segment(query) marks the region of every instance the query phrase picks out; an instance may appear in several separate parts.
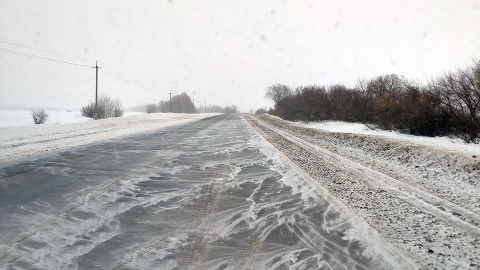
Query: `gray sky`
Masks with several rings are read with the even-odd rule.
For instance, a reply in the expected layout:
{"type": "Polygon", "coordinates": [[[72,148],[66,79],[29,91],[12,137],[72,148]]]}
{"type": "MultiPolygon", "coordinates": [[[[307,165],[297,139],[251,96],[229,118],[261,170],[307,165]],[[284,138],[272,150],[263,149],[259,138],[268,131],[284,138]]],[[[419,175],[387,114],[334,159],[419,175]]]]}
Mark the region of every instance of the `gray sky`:
{"type": "Polygon", "coordinates": [[[410,0],[354,1],[335,0],[315,1],[261,1],[255,0],[223,1],[217,0],[187,1],[177,0],[153,1],[48,0],[40,1],[12,0],[0,0],[0,44],[0,48],[87,66],[78,66],[43,60],[0,51],[0,106],[21,106],[79,108],[94,98],[95,90],[95,62],[77,58],[99,60],[99,92],[118,99],[127,107],[166,100],[170,91],[177,95],[184,91],[194,98],[196,104],[236,105],[243,111],[273,105],[263,97],[266,87],[276,82],[294,87],[311,84],[326,85],[341,83],[353,87],[357,78],[370,78],[378,75],[396,73],[425,83],[443,72],[465,67],[474,58],[480,58],[480,0],[432,1],[410,0]],[[3,43],[7,42],[78,58],[66,57],[3,43]],[[163,93],[149,92],[139,86],[163,93]]]}

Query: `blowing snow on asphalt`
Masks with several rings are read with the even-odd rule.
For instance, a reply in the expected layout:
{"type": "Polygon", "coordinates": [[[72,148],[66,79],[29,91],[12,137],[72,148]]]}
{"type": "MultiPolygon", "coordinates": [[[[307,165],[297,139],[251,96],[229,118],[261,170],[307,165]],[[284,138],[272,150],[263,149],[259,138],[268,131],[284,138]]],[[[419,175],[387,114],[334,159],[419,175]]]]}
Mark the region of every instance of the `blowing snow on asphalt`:
{"type": "Polygon", "coordinates": [[[384,269],[407,267],[410,262],[397,253],[392,252],[371,228],[360,220],[353,219],[338,203],[329,199],[309,184],[305,176],[252,129],[244,118],[238,115],[221,115],[174,127],[163,128],[156,131],[89,145],[43,156],[6,163],[0,169],[0,267],[8,269],[271,269],[310,269],[315,268],[384,269]]]}

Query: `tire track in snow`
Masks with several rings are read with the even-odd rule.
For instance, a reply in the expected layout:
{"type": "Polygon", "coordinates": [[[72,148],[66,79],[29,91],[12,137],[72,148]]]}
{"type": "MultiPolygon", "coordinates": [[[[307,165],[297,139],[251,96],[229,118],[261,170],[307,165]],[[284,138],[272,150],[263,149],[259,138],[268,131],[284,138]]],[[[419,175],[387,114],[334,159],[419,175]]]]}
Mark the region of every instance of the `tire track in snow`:
{"type": "MultiPolygon", "coordinates": [[[[373,254],[378,254],[382,257],[397,269],[416,269],[420,267],[402,250],[399,250],[397,246],[392,245],[388,242],[385,242],[383,237],[374,229],[360,216],[359,216],[346,204],[330,193],[327,188],[321,185],[296,163],[292,160],[264,135],[265,129],[260,132],[258,123],[251,117],[245,117],[247,122],[251,125],[259,136],[276,151],[283,161],[290,166],[295,169],[296,173],[302,176],[313,189],[315,194],[329,202],[330,205],[323,215],[323,220],[327,221],[329,213],[333,208],[340,209],[346,214],[344,222],[338,223],[330,226],[327,222],[321,227],[327,232],[337,228],[347,223],[352,224],[365,224],[366,228],[360,225],[360,229],[355,233],[360,233],[362,242],[374,249],[378,248],[384,252],[380,254],[373,251],[373,254]]],[[[316,260],[316,267],[321,268],[328,267],[333,269],[330,263],[337,263],[337,262],[325,260],[322,256],[315,255],[303,260],[299,260],[294,264],[301,269],[305,263],[316,260]]],[[[320,235],[314,235],[328,247],[320,253],[327,252],[329,256],[333,256],[334,252],[331,247],[336,248],[336,242],[332,242],[320,235]],[[333,244],[329,246],[326,245],[333,244]]],[[[299,222],[293,227],[288,228],[294,230],[296,235],[302,235],[306,232],[300,232],[299,222]]],[[[308,230],[316,225],[312,223],[308,222],[308,224],[301,225],[308,230]]],[[[312,242],[300,237],[301,241],[311,248],[312,242]]],[[[336,250],[341,250],[341,247],[336,250]]],[[[291,255],[295,253],[290,252],[291,255]]],[[[369,267],[365,267],[367,270],[369,267]]]]}

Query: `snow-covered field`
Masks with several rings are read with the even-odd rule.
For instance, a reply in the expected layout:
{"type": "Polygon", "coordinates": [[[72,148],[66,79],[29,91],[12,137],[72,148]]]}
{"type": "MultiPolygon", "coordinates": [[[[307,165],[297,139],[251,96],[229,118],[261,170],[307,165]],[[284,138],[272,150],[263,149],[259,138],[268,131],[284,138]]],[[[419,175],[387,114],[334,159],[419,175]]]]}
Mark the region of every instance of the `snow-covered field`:
{"type": "Polygon", "coordinates": [[[377,129],[372,129],[361,123],[350,123],[338,121],[325,121],[323,122],[313,122],[309,123],[297,122],[294,125],[298,126],[333,132],[346,133],[360,134],[385,137],[394,139],[400,141],[409,142],[421,145],[438,147],[439,148],[445,148],[446,150],[458,152],[470,156],[475,155],[480,157],[480,144],[466,143],[462,140],[458,138],[442,137],[432,137],[408,135],[393,131],[388,131],[377,129]]]}
{"type": "Polygon", "coordinates": [[[160,113],[150,114],[140,114],[136,113],[118,118],[105,119],[94,121],[74,112],[69,113],[57,111],[48,112],[51,116],[51,124],[37,125],[27,123],[27,117],[19,111],[4,111],[12,125],[0,127],[0,162],[47,153],[56,150],[79,146],[95,142],[148,131],[164,127],[183,124],[212,116],[217,114],[176,114],[172,113],[164,114],[160,113]],[[17,120],[13,120],[17,116],[17,120]]]}
{"type": "MultiPolygon", "coordinates": [[[[28,110],[0,110],[0,127],[30,126],[35,125],[33,121],[32,115],[32,111],[28,110]]],[[[61,124],[76,123],[93,121],[91,118],[83,117],[79,110],[70,111],[64,110],[45,110],[48,115],[48,118],[45,124],[47,125],[56,124],[61,124]]],[[[129,116],[133,115],[142,114],[144,113],[132,112],[125,112],[124,116],[129,116]]]]}

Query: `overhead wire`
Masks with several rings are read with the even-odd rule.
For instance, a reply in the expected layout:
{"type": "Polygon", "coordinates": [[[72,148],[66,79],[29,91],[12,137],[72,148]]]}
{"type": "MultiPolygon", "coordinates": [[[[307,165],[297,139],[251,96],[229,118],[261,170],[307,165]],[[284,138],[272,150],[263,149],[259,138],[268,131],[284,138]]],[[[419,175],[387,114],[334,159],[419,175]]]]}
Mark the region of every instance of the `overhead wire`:
{"type": "Polygon", "coordinates": [[[103,61],[99,63],[103,66],[101,67],[104,67],[116,73],[121,76],[126,77],[128,76],[126,76],[112,68],[107,65],[106,65],[103,61]]]}
{"type": "Polygon", "coordinates": [[[77,57],[63,54],[57,53],[35,48],[22,45],[13,43],[0,40],[1,44],[2,43],[8,44],[16,46],[33,50],[40,51],[46,53],[54,54],[55,55],[67,57],[82,60],[90,61],[94,61],[96,60],[85,58],[77,57]]]}
{"type": "MultiPolygon", "coordinates": [[[[102,71],[106,74],[114,78],[122,81],[125,83],[135,86],[144,90],[153,92],[161,94],[170,94],[166,92],[162,92],[150,89],[141,85],[137,83],[132,79],[128,78],[128,77],[105,64],[105,63],[101,62],[102,71]],[[108,69],[106,70],[102,68],[108,69]]],[[[34,58],[44,60],[66,64],[85,67],[92,67],[89,65],[87,65],[70,62],[32,54],[13,50],[0,47],[0,52],[10,53],[12,54],[34,58]]],[[[52,54],[60,56],[89,61],[96,61],[91,59],[85,58],[76,57],[58,53],[52,52],[31,47],[13,43],[0,40],[0,43],[3,43],[29,49],[52,54]]]]}
{"type": "Polygon", "coordinates": [[[106,70],[103,70],[101,71],[108,75],[114,78],[122,81],[128,84],[130,84],[137,87],[147,91],[153,92],[161,94],[169,94],[165,92],[161,92],[150,89],[137,84],[134,82],[123,77],[117,75],[113,73],[106,70]]]}
{"type": "Polygon", "coordinates": [[[59,60],[41,56],[30,54],[12,50],[7,49],[3,48],[0,47],[0,51],[13,54],[29,57],[45,60],[50,61],[67,64],[86,67],[92,67],[88,65],[81,64],[65,61],[59,60]]]}
{"type": "Polygon", "coordinates": [[[100,62],[102,69],[105,68],[108,70],[103,70],[104,72],[108,73],[112,76],[115,74],[111,73],[114,72],[118,79],[122,80],[125,82],[148,91],[154,92],[162,94],[170,94],[166,92],[162,92],[150,89],[146,87],[142,86],[134,81],[135,80],[131,79],[123,74],[108,66],[103,62],[100,62]],[[109,70],[112,71],[110,72],[106,71],[109,70]]]}

